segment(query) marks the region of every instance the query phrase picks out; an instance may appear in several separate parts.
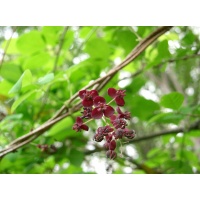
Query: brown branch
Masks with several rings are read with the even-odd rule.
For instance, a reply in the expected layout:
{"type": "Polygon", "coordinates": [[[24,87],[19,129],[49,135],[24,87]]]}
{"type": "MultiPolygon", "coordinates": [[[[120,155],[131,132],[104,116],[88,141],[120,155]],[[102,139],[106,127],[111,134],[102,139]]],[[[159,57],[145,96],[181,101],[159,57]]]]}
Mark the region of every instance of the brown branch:
{"type": "MultiPolygon", "coordinates": [[[[152,139],[160,136],[169,135],[176,134],[180,132],[185,132],[185,130],[182,126],[181,128],[179,128],[168,130],[163,131],[156,133],[152,135],[146,136],[140,138],[134,139],[128,143],[134,143],[146,140],[152,139]]],[[[188,131],[193,130],[199,130],[200,128],[200,120],[197,121],[188,128],[188,131]]]]}
{"type": "MultiPolygon", "coordinates": [[[[181,128],[178,128],[169,130],[165,130],[151,135],[138,138],[132,139],[134,140],[129,141],[129,144],[147,140],[162,136],[169,135],[177,134],[177,133],[181,132],[185,132],[185,130],[182,126],[181,128]]],[[[188,128],[187,131],[195,130],[199,130],[200,128],[200,120],[197,121],[188,128]]],[[[97,147],[96,149],[89,151],[85,151],[85,155],[89,155],[94,153],[96,152],[100,152],[104,150],[103,148],[99,148],[97,147]]]]}
{"type": "MultiPolygon", "coordinates": [[[[29,143],[35,139],[55,124],[66,117],[77,111],[81,108],[81,103],[76,104],[76,105],[69,109],[68,109],[67,113],[63,114],[62,113],[67,109],[66,105],[71,104],[78,96],[78,91],[76,94],[72,96],[69,100],[65,102],[61,109],[56,113],[57,114],[36,129],[32,131],[27,134],[22,136],[14,141],[5,149],[1,151],[0,152],[0,158],[11,152],[16,150],[21,147],[29,143]]],[[[95,85],[97,85],[98,91],[104,87],[117,72],[127,65],[137,57],[152,43],[159,37],[172,28],[173,27],[169,27],[165,26],[166,27],[161,27],[152,33],[146,38],[139,43],[133,50],[125,59],[122,63],[116,66],[112,69],[109,71],[107,75],[98,79],[92,83],[81,89],[86,89],[90,88],[95,85]]]]}
{"type": "MultiPolygon", "coordinates": [[[[160,68],[163,64],[168,63],[170,63],[182,60],[186,60],[191,59],[197,57],[199,57],[200,59],[200,54],[195,54],[197,53],[190,55],[188,55],[183,57],[172,59],[165,60],[158,64],[152,67],[152,69],[156,68],[160,68]]],[[[143,72],[145,68],[141,68],[143,69],[137,71],[137,72],[131,74],[130,76],[126,77],[123,78],[117,81],[117,82],[133,78],[137,76],[143,72]]]]}
{"type": "Polygon", "coordinates": [[[69,28],[67,25],[65,28],[64,26],[64,29],[59,41],[60,41],[59,44],[58,50],[56,56],[56,58],[54,64],[53,72],[55,72],[57,68],[57,64],[59,59],[61,50],[64,43],[64,39],[67,32],[69,28]]]}
{"type": "MultiPolygon", "coordinates": [[[[152,43],[159,37],[172,28],[171,26],[165,26],[159,28],[148,36],[148,37],[141,41],[125,59],[120,64],[116,66],[107,73],[107,75],[98,79],[92,83],[83,88],[81,90],[91,88],[92,86],[97,85],[96,88],[99,91],[109,82],[116,73],[131,62],[136,58],[152,43]],[[107,81],[104,80],[107,79],[107,81]],[[103,82],[105,83],[102,83],[103,82]],[[100,85],[101,84],[103,85],[100,85]]],[[[56,114],[53,118],[50,119],[50,120],[55,118],[62,114],[65,109],[67,108],[66,105],[68,105],[72,103],[78,96],[78,92],[72,96],[70,100],[66,101],[62,107],[56,114]]]]}
{"type": "Polygon", "coordinates": [[[186,60],[191,59],[196,57],[200,57],[200,54],[195,53],[195,54],[185,56],[178,58],[165,60],[153,67],[154,68],[158,68],[162,66],[162,65],[166,63],[170,63],[182,60],[186,60]]]}

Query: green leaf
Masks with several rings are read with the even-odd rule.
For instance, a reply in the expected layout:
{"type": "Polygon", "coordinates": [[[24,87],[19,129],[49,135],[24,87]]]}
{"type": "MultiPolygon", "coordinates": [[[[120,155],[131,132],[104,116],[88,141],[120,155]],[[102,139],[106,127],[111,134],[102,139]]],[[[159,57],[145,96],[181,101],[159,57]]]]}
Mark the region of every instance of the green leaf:
{"type": "Polygon", "coordinates": [[[31,54],[35,52],[43,50],[45,47],[45,43],[40,33],[40,32],[34,30],[32,31],[24,34],[19,37],[17,42],[17,46],[20,52],[26,54],[31,54]]]}
{"type": "Polygon", "coordinates": [[[165,95],[161,97],[160,103],[163,107],[170,108],[175,110],[179,109],[182,104],[184,100],[184,98],[183,94],[176,92],[172,92],[172,93],[165,95]]]}
{"type": "Polygon", "coordinates": [[[2,97],[1,99],[0,97],[0,102],[2,100],[3,102],[4,97],[9,96],[8,93],[12,87],[12,84],[9,82],[5,80],[2,80],[0,83],[0,93],[2,97]]]}
{"type": "Polygon", "coordinates": [[[70,30],[68,30],[65,36],[64,40],[63,49],[69,49],[74,40],[74,31],[70,30]]]}
{"type": "Polygon", "coordinates": [[[76,134],[72,129],[73,122],[71,118],[68,118],[64,119],[59,122],[53,126],[50,130],[49,132],[48,130],[47,136],[53,137],[54,138],[58,140],[61,140],[67,137],[72,136],[77,136],[74,134],[76,134]]]}
{"type": "Polygon", "coordinates": [[[34,90],[32,91],[31,91],[23,95],[16,100],[13,104],[11,108],[11,112],[12,112],[25,100],[37,91],[38,90],[34,90]]]}
{"type": "Polygon", "coordinates": [[[118,30],[115,35],[114,34],[115,39],[120,46],[125,50],[126,54],[130,53],[130,52],[134,47],[138,43],[136,35],[132,32],[128,30],[118,30]]]}
{"type": "Polygon", "coordinates": [[[69,157],[68,157],[70,161],[70,164],[72,164],[76,166],[80,166],[82,163],[84,159],[84,153],[75,149],[72,149],[70,152],[69,157]]]}
{"type": "Polygon", "coordinates": [[[104,58],[104,59],[108,58],[111,52],[109,45],[103,40],[99,38],[94,39],[90,40],[86,43],[85,52],[87,52],[91,57],[98,58],[104,58]]]}
{"type": "Polygon", "coordinates": [[[32,82],[32,75],[30,71],[31,70],[25,70],[24,72],[16,83],[11,89],[9,92],[9,94],[14,93],[16,93],[20,91],[22,87],[24,87],[31,84],[32,82]]]}
{"type": "Polygon", "coordinates": [[[50,55],[48,53],[44,52],[40,52],[26,59],[23,65],[23,69],[31,69],[40,68],[49,61],[50,57],[50,55]]]}
{"type": "Polygon", "coordinates": [[[50,73],[48,74],[43,77],[39,78],[37,83],[40,85],[43,85],[51,82],[54,78],[54,73],[50,73]]]}
{"type": "Polygon", "coordinates": [[[5,50],[6,48],[6,54],[15,54],[19,53],[19,50],[18,50],[16,45],[17,39],[18,38],[14,38],[12,39],[9,41],[10,40],[5,40],[2,44],[2,49],[4,49],[5,50]],[[9,46],[8,44],[9,42],[9,46]]]}
{"type": "Polygon", "coordinates": [[[162,123],[170,123],[177,124],[181,121],[180,120],[184,119],[184,116],[183,115],[172,112],[168,112],[170,113],[161,113],[156,115],[151,118],[150,119],[148,122],[148,124],[155,123],[153,122],[162,123]]]}
{"type": "Polygon", "coordinates": [[[159,105],[155,102],[151,100],[148,100],[141,96],[137,95],[133,95],[133,96],[126,99],[125,99],[127,107],[130,105],[131,110],[132,114],[133,112],[135,117],[136,116],[143,120],[145,120],[154,115],[157,110],[159,110],[159,105]]]}
{"type": "Polygon", "coordinates": [[[9,92],[9,94],[14,93],[16,93],[20,91],[22,86],[22,82],[24,74],[24,72],[20,78],[16,83],[11,89],[9,92]]]}
{"type": "Polygon", "coordinates": [[[44,35],[46,43],[54,46],[55,45],[58,43],[59,39],[59,32],[60,34],[63,28],[62,26],[44,26],[42,29],[42,34],[44,35]]]}
{"type": "Polygon", "coordinates": [[[32,74],[30,70],[26,70],[25,69],[23,78],[22,83],[22,88],[27,86],[31,84],[32,84],[32,74]]]}
{"type": "Polygon", "coordinates": [[[164,40],[158,43],[158,45],[157,50],[158,48],[158,58],[160,61],[165,59],[165,60],[171,56],[170,51],[169,53],[168,42],[167,40],[164,40]]]}
{"type": "Polygon", "coordinates": [[[16,83],[16,82],[20,77],[22,73],[22,71],[21,71],[19,66],[13,63],[7,62],[9,63],[3,63],[0,71],[0,75],[7,80],[12,83],[16,83]]]}

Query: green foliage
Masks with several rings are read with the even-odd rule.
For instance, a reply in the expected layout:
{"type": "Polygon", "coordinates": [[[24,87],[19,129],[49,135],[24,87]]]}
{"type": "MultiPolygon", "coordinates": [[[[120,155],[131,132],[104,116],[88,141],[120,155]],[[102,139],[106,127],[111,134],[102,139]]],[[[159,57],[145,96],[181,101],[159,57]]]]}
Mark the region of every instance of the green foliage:
{"type": "MultiPolygon", "coordinates": [[[[198,122],[200,115],[200,83],[198,49],[200,48],[199,35],[194,31],[194,27],[175,27],[160,37],[153,43],[138,57],[115,75],[99,93],[110,101],[106,94],[109,87],[126,90],[126,105],[122,110],[131,112],[132,117],[129,126],[136,131],[136,138],[128,143],[124,141],[121,146],[117,143],[118,157],[113,161],[108,161],[102,149],[102,143],[97,143],[92,139],[98,126],[101,126],[99,120],[90,121],[90,132],[76,132],[71,129],[77,117],[80,113],[80,110],[70,116],[58,121],[32,142],[5,156],[0,162],[0,173],[15,174],[25,173],[30,174],[42,174],[46,173],[65,174],[76,173],[80,174],[89,173],[97,173],[99,167],[103,162],[103,171],[110,167],[114,173],[119,174],[123,173],[142,174],[152,173],[181,174],[200,173],[199,156],[199,140],[200,132],[198,122]],[[57,150],[42,151],[37,145],[55,146],[57,150]],[[132,172],[125,172],[128,167],[132,172]],[[181,128],[181,132],[173,132],[181,128]],[[168,133],[162,136],[163,131],[168,133]],[[121,150],[124,155],[120,156],[121,150]],[[130,148],[126,149],[127,144],[130,148]]],[[[17,38],[0,40],[0,50],[5,53],[0,69],[0,151],[17,138],[26,134],[36,129],[51,118],[65,104],[69,108],[77,103],[78,99],[74,101],[72,105],[68,105],[67,100],[80,90],[95,80],[107,74],[110,70],[124,59],[142,39],[144,39],[158,27],[141,26],[135,27],[112,26],[106,27],[93,27],[89,26],[81,27],[46,26],[42,27],[17,27],[17,38]]],[[[2,31],[6,27],[0,27],[2,31]]]]}
{"type": "Polygon", "coordinates": [[[30,55],[31,54],[35,52],[37,52],[43,50],[45,47],[45,43],[42,37],[41,33],[35,30],[28,32],[20,36],[18,39],[16,43],[17,47],[21,53],[30,55]]]}
{"type": "Polygon", "coordinates": [[[162,96],[160,103],[163,106],[167,108],[170,108],[175,110],[179,109],[182,104],[184,100],[184,96],[181,94],[177,92],[172,92],[172,93],[162,96]]]}

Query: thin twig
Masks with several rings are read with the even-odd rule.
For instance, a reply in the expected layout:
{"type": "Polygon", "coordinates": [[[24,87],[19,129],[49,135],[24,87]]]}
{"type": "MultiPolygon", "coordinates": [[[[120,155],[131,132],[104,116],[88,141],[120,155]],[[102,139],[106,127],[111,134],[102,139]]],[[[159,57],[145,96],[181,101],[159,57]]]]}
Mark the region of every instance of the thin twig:
{"type": "Polygon", "coordinates": [[[64,29],[59,41],[59,45],[55,60],[54,65],[53,71],[54,73],[57,69],[57,66],[61,51],[65,40],[64,41],[65,37],[65,36],[69,28],[67,25],[65,28],[64,26],[64,29]]]}
{"type": "Polygon", "coordinates": [[[172,59],[165,60],[160,63],[157,65],[151,68],[158,68],[162,66],[162,65],[166,63],[170,63],[182,60],[186,60],[191,59],[196,57],[200,57],[200,54],[195,54],[197,53],[190,55],[188,55],[183,57],[172,59]]]}
{"type": "MultiPolygon", "coordinates": [[[[181,128],[172,129],[168,130],[166,130],[156,133],[152,135],[142,137],[138,138],[134,138],[133,140],[129,141],[129,144],[133,143],[137,143],[138,142],[152,139],[158,137],[167,135],[171,135],[176,134],[180,132],[184,132],[185,130],[185,129],[181,127],[181,128]]],[[[198,120],[187,129],[188,132],[192,130],[199,130],[200,128],[200,120],[198,120]]],[[[95,152],[99,152],[103,150],[103,148],[99,148],[89,151],[85,151],[85,155],[89,155],[95,153],[95,152]]]]}
{"type": "MultiPolygon", "coordinates": [[[[184,132],[185,129],[183,128],[178,128],[174,129],[168,130],[163,131],[150,135],[139,138],[134,139],[128,143],[134,143],[142,141],[151,139],[162,136],[166,135],[170,135],[179,133],[180,132],[184,132]]],[[[200,120],[198,120],[198,121],[191,125],[188,129],[188,131],[193,130],[199,130],[200,128],[200,120]]]]}
{"type": "MultiPolygon", "coordinates": [[[[64,27],[64,29],[59,41],[59,45],[58,50],[56,54],[55,62],[54,63],[52,72],[56,72],[57,68],[57,66],[60,55],[62,48],[63,45],[65,40],[64,39],[69,27],[67,26],[68,27],[64,27]]],[[[41,114],[45,108],[48,97],[49,92],[51,88],[51,85],[49,86],[48,87],[43,98],[42,104],[38,113],[35,118],[35,119],[39,119],[41,114]]]]}
{"type": "MultiPolygon", "coordinates": [[[[168,27],[166,26],[159,28],[148,36],[148,37],[141,41],[122,62],[118,65],[112,68],[105,76],[100,78],[83,88],[81,89],[88,89],[97,84],[96,89],[99,91],[109,82],[116,73],[131,62],[136,58],[152,43],[159,37],[172,28],[171,26],[168,27]]],[[[72,96],[70,100],[66,101],[62,107],[50,120],[55,118],[62,114],[65,109],[66,109],[66,105],[68,105],[72,103],[78,96],[78,92],[72,96]]]]}

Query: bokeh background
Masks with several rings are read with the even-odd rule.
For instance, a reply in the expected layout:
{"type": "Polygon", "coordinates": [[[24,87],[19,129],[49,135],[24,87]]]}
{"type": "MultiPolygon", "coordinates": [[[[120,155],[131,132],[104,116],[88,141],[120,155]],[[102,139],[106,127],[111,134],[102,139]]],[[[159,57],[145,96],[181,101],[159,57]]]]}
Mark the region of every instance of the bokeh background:
{"type": "MultiPolygon", "coordinates": [[[[33,141],[14,152],[9,153],[0,160],[0,172],[4,174],[80,174],[84,173],[143,174],[188,174],[199,173],[200,169],[200,124],[200,27],[188,27],[174,27],[160,37],[152,44],[138,57],[115,75],[99,94],[110,100],[106,95],[109,87],[126,90],[124,111],[127,110],[131,112],[132,118],[128,127],[136,131],[136,136],[133,140],[117,143],[117,149],[118,157],[114,160],[107,159],[103,147],[103,143],[94,142],[93,137],[98,126],[102,125],[100,120],[95,120],[89,123],[90,128],[88,132],[76,132],[71,129],[79,112],[74,113],[56,124],[33,141]],[[37,145],[47,145],[50,151],[42,151],[37,145]]],[[[55,114],[63,105],[65,101],[82,88],[98,78],[103,76],[114,66],[120,63],[132,50],[137,44],[158,28],[151,26],[136,26],[132,27],[120,26],[112,26],[98,27],[94,26],[72,27],[53,26],[35,27],[0,27],[0,151],[17,138],[35,129],[55,114]]]]}

